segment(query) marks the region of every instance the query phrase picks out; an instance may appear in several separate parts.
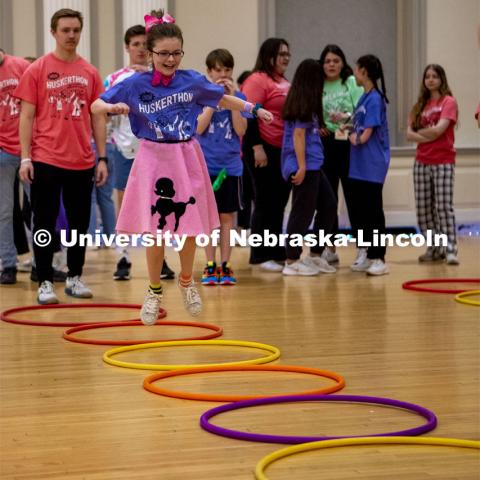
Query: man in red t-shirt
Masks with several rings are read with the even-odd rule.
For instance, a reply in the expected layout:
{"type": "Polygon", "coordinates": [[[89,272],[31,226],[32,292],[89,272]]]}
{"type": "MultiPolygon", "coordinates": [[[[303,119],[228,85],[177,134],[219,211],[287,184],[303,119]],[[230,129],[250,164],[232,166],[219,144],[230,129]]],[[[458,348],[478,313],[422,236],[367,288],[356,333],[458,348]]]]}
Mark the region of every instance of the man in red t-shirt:
{"type": "Polygon", "coordinates": [[[108,175],[105,148],[106,129],[104,116],[90,114],[90,105],[103,91],[102,80],[97,70],[76,53],[83,25],[82,13],[69,9],[60,9],[51,18],[51,32],[56,42],[55,50],[34,62],[23,76],[13,95],[21,100],[20,131],[21,156],[20,179],[32,185],[33,240],[39,286],[37,301],[41,304],[59,303],[53,285],[53,271],[52,267],[53,247],[50,240],[53,236],[61,198],[64,204],[73,246],[69,247],[67,253],[68,272],[65,293],[76,298],[92,298],[92,291],[80,280],[85,259],[85,247],[74,242],[76,237],[86,233],[88,229],[93,181],[99,186],[104,184],[108,175]],[[97,148],[99,161],[97,168],[91,142],[92,132],[97,148]]]}
{"type": "Polygon", "coordinates": [[[22,58],[9,55],[0,50],[0,196],[0,258],[2,262],[3,270],[0,276],[0,284],[16,284],[16,272],[17,252],[14,241],[14,225],[13,221],[14,205],[14,186],[16,174],[20,164],[20,146],[18,134],[18,129],[20,113],[20,101],[11,95],[19,83],[21,77],[30,64],[22,58]]]}

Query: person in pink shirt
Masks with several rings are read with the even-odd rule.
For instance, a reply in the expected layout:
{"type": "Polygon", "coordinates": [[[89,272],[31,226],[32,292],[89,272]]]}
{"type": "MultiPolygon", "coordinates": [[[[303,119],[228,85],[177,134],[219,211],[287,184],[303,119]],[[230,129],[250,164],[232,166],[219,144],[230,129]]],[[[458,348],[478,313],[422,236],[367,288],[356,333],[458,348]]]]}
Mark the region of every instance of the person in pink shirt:
{"type": "Polygon", "coordinates": [[[419,257],[419,262],[428,262],[446,259],[447,264],[458,265],[455,214],[453,202],[455,160],[456,152],[454,146],[454,128],[458,118],[458,105],[449,87],[444,69],[439,64],[429,64],[424,71],[418,99],[412,110],[407,131],[407,140],[418,143],[414,168],[414,185],[418,225],[425,236],[429,229],[434,234],[447,234],[448,244],[445,252],[443,248],[429,247],[425,253],[419,257]]]}
{"type": "Polygon", "coordinates": [[[12,95],[23,74],[30,64],[22,58],[6,54],[3,50],[0,50],[0,258],[2,262],[3,270],[0,276],[0,284],[15,284],[17,271],[16,265],[17,259],[17,252],[14,241],[14,225],[13,221],[14,209],[14,183],[20,163],[20,145],[18,133],[18,129],[20,114],[20,101],[12,95]]]}
{"type": "MultiPolygon", "coordinates": [[[[61,9],[51,17],[51,33],[56,42],[55,50],[34,62],[23,76],[14,94],[21,102],[20,129],[21,156],[20,179],[31,184],[34,248],[39,286],[37,301],[41,304],[50,304],[59,302],[54,290],[52,262],[53,248],[51,242],[35,242],[37,232],[53,236],[61,197],[63,200],[70,231],[81,235],[87,232],[90,216],[91,194],[93,182],[100,186],[107,180],[107,159],[105,155],[106,120],[104,115],[90,115],[90,105],[103,91],[103,83],[97,70],[76,52],[79,43],[84,20],[80,12],[69,9],[61,9]],[[91,141],[92,129],[100,160],[96,169],[91,141]]],[[[85,256],[85,246],[76,244],[68,248],[67,255],[68,272],[65,293],[76,298],[90,298],[93,294],[81,279],[85,256]]]]}
{"type": "MultiPolygon", "coordinates": [[[[282,110],[290,85],[284,75],[291,57],[287,41],[280,38],[269,38],[261,45],[253,72],[246,80],[242,86],[242,91],[247,97],[248,101],[260,104],[274,114],[274,120],[268,126],[258,122],[258,133],[256,141],[252,140],[254,153],[255,167],[251,173],[254,180],[255,201],[251,222],[251,233],[257,233],[263,236],[265,229],[277,236],[282,232],[284,212],[290,194],[291,184],[282,177],[281,168],[281,151],[284,129],[284,123],[282,117],[282,110]]],[[[251,247],[250,264],[259,264],[262,269],[274,272],[282,272],[284,262],[286,258],[285,248],[281,246],[265,246],[251,247]]],[[[251,132],[251,123],[248,128],[251,132]]]]}

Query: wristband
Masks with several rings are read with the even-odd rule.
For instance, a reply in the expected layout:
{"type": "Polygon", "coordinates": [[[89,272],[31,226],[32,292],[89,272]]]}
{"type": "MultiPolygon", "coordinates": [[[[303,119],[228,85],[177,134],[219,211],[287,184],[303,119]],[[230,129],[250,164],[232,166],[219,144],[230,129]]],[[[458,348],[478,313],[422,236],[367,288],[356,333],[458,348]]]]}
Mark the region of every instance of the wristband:
{"type": "Polygon", "coordinates": [[[31,158],[25,158],[21,160],[20,164],[31,163],[32,163],[32,162],[31,158]]]}
{"type": "Polygon", "coordinates": [[[251,112],[252,115],[256,118],[257,118],[258,110],[262,108],[262,104],[258,103],[256,103],[251,112]]]}
{"type": "Polygon", "coordinates": [[[108,166],[108,157],[104,156],[100,157],[99,156],[97,160],[100,161],[104,161],[108,166]]]}
{"type": "Polygon", "coordinates": [[[356,145],[360,145],[362,144],[361,141],[361,135],[357,134],[356,137],[355,145],[356,143],[356,145]]]}
{"type": "Polygon", "coordinates": [[[243,111],[248,113],[252,113],[254,106],[251,102],[246,101],[244,104],[243,111]]]}

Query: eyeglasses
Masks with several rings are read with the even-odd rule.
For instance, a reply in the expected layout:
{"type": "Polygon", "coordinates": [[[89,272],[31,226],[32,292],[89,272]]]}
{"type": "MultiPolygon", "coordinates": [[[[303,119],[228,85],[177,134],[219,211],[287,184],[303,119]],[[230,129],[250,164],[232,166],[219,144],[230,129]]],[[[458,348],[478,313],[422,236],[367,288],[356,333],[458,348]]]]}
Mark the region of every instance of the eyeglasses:
{"type": "Polygon", "coordinates": [[[287,52],[280,52],[279,51],[278,56],[285,58],[291,58],[291,53],[287,52]]]}
{"type": "Polygon", "coordinates": [[[157,55],[162,60],[166,60],[171,56],[176,60],[180,60],[184,55],[184,51],[182,50],[177,50],[172,52],[166,51],[161,51],[157,52],[153,50],[149,50],[153,53],[157,55]]]}

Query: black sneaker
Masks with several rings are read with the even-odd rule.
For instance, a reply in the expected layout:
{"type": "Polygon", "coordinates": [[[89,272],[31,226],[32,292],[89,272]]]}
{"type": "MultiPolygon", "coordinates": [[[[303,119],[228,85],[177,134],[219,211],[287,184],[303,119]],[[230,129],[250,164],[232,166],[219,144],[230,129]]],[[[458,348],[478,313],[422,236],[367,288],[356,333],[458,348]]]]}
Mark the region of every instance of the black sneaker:
{"type": "Polygon", "coordinates": [[[14,267],[7,267],[1,272],[0,277],[0,284],[4,285],[11,284],[15,284],[17,281],[16,277],[17,273],[17,269],[14,267]]]}
{"type": "Polygon", "coordinates": [[[131,262],[128,261],[126,257],[122,257],[118,263],[117,264],[117,269],[113,275],[113,279],[119,281],[125,280],[129,280],[130,276],[131,262]]]}
{"type": "MultiPolygon", "coordinates": [[[[53,281],[61,283],[65,282],[67,277],[67,273],[59,270],[54,269],[53,272],[53,281]]],[[[32,265],[31,270],[30,280],[34,282],[38,282],[38,277],[36,269],[36,267],[32,265]]]]}
{"type": "Polygon", "coordinates": [[[175,277],[175,272],[170,269],[165,260],[163,262],[161,274],[160,278],[165,280],[174,279],[175,277]]]}

